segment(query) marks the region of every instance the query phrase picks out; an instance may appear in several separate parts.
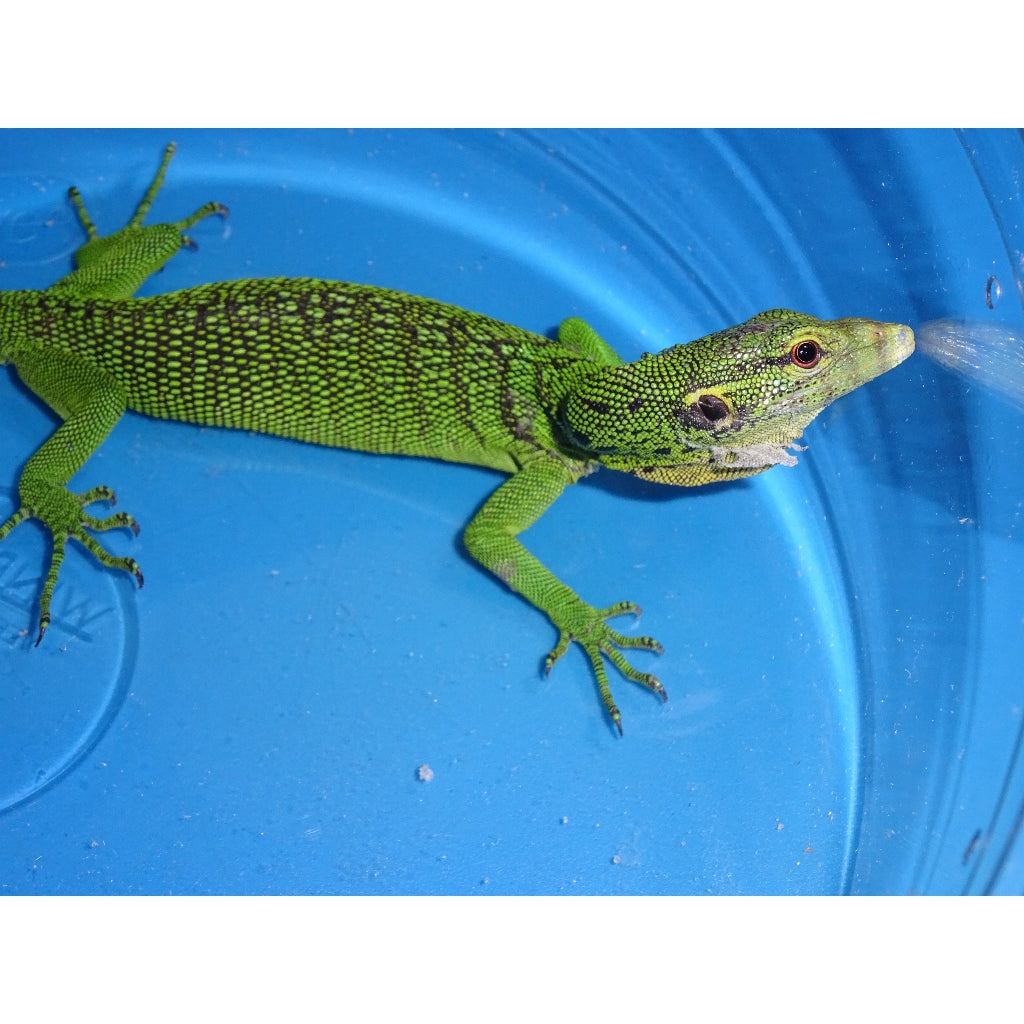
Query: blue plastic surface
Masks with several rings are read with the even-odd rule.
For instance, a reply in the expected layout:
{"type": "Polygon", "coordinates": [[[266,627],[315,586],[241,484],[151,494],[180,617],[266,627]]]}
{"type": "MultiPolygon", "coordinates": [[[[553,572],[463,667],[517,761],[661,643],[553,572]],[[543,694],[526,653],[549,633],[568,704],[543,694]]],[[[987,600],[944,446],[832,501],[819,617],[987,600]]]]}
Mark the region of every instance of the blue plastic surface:
{"type": "MultiPolygon", "coordinates": [[[[611,673],[626,737],[612,733],[583,656],[574,650],[544,679],[540,661],[555,639],[549,622],[470,563],[459,545],[461,528],[501,478],[479,469],[326,449],[127,415],[74,483],[111,485],[142,525],[141,537],[106,537],[144,566],[144,590],[73,550],[61,574],[54,625],[40,648],[31,646],[47,536],[22,525],[0,547],[0,893],[1015,893],[1024,890],[1024,685],[1024,547],[1020,474],[1024,421],[1019,406],[916,356],[830,408],[810,426],[800,463],[732,486],[678,491],[603,472],[570,489],[524,538],[541,559],[596,606],[632,598],[646,608],[642,627],[665,644],[665,656],[630,655],[665,681],[667,705],[611,673]]],[[[126,223],[171,136],[180,146],[150,221],[178,219],[211,198],[232,210],[191,230],[200,252],[183,252],[145,286],[144,294],[246,275],[305,275],[362,281],[424,294],[547,333],[568,315],[583,315],[626,358],[690,339],[777,306],[911,323],[961,314],[1020,326],[1022,139],[1013,132],[131,132],[0,133],[0,288],[46,287],[66,272],[82,235],[64,193],[76,183],[102,234],[126,223]]],[[[7,370],[0,373],[0,519],[13,507],[18,470],[56,422],[7,370]]]]}

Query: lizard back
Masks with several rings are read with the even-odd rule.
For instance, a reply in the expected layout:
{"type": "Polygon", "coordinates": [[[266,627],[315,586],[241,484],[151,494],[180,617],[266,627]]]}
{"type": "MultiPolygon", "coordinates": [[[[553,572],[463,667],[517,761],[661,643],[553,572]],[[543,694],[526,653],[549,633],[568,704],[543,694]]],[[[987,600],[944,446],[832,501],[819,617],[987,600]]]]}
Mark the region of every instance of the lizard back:
{"type": "Polygon", "coordinates": [[[572,459],[581,456],[558,440],[551,424],[558,402],[575,379],[598,368],[582,354],[561,343],[490,318],[432,300],[370,286],[314,279],[268,278],[211,284],[148,298],[126,300],[72,299],[38,293],[24,326],[24,339],[46,338],[46,345],[71,351],[106,370],[125,389],[129,408],[163,418],[251,430],[327,445],[378,452],[427,456],[515,471],[524,451],[561,449],[572,459]]]}

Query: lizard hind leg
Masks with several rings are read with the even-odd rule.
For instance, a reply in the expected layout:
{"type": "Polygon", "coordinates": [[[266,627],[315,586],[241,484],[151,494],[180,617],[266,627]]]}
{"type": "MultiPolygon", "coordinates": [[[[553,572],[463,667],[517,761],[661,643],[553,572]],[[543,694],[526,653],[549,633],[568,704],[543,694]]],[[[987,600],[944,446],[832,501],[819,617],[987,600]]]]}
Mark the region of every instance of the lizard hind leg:
{"type": "Polygon", "coordinates": [[[17,525],[29,518],[39,518],[50,530],[52,537],[52,550],[48,568],[39,597],[39,625],[36,646],[40,644],[52,620],[51,603],[65,555],[67,541],[72,538],[82,545],[105,567],[130,572],[136,579],[140,588],[144,582],[140,566],[133,558],[115,556],[106,551],[85,529],[102,532],[120,528],[130,528],[137,537],[139,530],[138,522],[125,511],[99,519],[84,512],[86,506],[101,501],[116,504],[116,496],[109,488],[101,486],[80,494],[50,492],[47,503],[70,507],[73,503],[78,510],[73,520],[64,518],[61,526],[51,526],[50,514],[42,516],[32,506],[23,504],[0,526],[0,541],[6,538],[17,525]]]}
{"type": "MultiPolygon", "coordinates": [[[[168,166],[176,150],[176,144],[172,141],[166,148],[157,172],[125,229],[140,228],[145,217],[151,208],[156,196],[164,182],[168,166]]],[[[101,237],[85,207],[84,201],[77,187],[71,186],[68,190],[68,196],[74,207],[80,223],[85,231],[89,241],[97,240],[101,237]]],[[[81,249],[87,249],[86,245],[81,249]]]]}
{"type": "Polygon", "coordinates": [[[142,573],[133,559],[114,556],[104,550],[89,532],[128,528],[138,534],[138,523],[124,511],[100,519],[87,513],[87,507],[98,502],[115,503],[114,491],[101,485],[77,494],[67,489],[68,482],[80,469],[118,421],[126,406],[126,396],[112,375],[68,352],[30,348],[13,363],[23,382],[52,407],[67,418],[25,463],[18,485],[18,508],[0,528],[0,543],[26,518],[38,519],[52,535],[52,555],[40,598],[40,640],[51,620],[50,603],[69,539],[74,539],[106,567],[131,572],[141,586],[142,573]]]}
{"type": "Polygon", "coordinates": [[[49,292],[83,298],[123,299],[131,297],[148,277],[160,269],[183,247],[195,249],[197,245],[184,233],[193,225],[211,215],[227,216],[228,209],[218,202],[208,202],[189,216],[177,221],[146,226],[143,222],[164,182],[168,165],[176,149],[172,142],[166,149],[158,171],[128,223],[118,231],[104,236],[99,234],[87,210],[79,190],[74,187],[69,189],[69,197],[88,240],[74,254],[75,270],[52,286],[49,292]]]}
{"type": "MultiPolygon", "coordinates": [[[[176,151],[176,143],[172,142],[166,146],[158,171],[147,189],[134,214],[125,227],[129,229],[141,227],[144,220],[164,183],[168,166],[176,151]]],[[[68,196],[74,206],[80,222],[89,240],[100,238],[97,230],[86,209],[81,195],[77,187],[71,186],[68,191],[68,196]]]]}
{"type": "MultiPolygon", "coordinates": [[[[176,151],[176,144],[172,141],[166,148],[156,175],[147,189],[134,214],[122,231],[143,230],[143,222],[164,183],[169,163],[176,151]]],[[[67,192],[89,241],[99,240],[100,236],[86,209],[80,191],[72,185],[67,192]]],[[[217,202],[208,202],[191,215],[170,225],[182,233],[204,218],[213,214],[228,216],[228,208],[217,202]]],[[[195,247],[189,238],[182,236],[182,246],[195,247]]]]}

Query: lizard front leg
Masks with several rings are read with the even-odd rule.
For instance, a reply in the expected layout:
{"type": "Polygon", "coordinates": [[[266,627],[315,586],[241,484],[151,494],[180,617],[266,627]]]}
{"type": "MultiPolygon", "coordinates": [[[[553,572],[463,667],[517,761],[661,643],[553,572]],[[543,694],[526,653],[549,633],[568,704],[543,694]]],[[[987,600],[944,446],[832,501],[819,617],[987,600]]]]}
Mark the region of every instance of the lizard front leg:
{"type": "Polygon", "coordinates": [[[40,596],[39,643],[51,621],[50,605],[69,537],[81,543],[103,566],[129,571],[142,586],[142,572],[134,559],[111,556],[86,530],[105,531],[126,526],[138,534],[138,526],[133,517],[124,512],[98,519],[85,512],[86,507],[98,501],[117,502],[113,490],[100,486],[77,495],[66,489],[69,481],[106,437],[127,407],[123,389],[106,373],[68,353],[50,349],[34,351],[31,357],[14,363],[22,380],[64,417],[64,423],[28,460],[19,480],[19,507],[0,527],[0,542],[25,519],[36,518],[50,530],[53,540],[50,563],[40,596]]]}
{"type": "Polygon", "coordinates": [[[668,696],[656,676],[636,670],[626,662],[620,648],[640,648],[661,653],[663,647],[651,637],[627,637],[611,629],[604,620],[625,613],[639,614],[640,608],[631,602],[622,602],[600,610],[584,602],[574,591],[555,576],[517,540],[517,535],[534,523],[568,485],[578,479],[581,469],[574,472],[560,459],[545,455],[526,464],[492,494],[466,528],[463,541],[474,558],[548,616],[559,632],[558,644],[545,658],[545,668],[548,673],[574,640],[582,646],[592,664],[603,703],[617,729],[622,734],[621,715],[612,696],[603,659],[605,655],[626,678],[648,688],[666,700],[668,696]]]}

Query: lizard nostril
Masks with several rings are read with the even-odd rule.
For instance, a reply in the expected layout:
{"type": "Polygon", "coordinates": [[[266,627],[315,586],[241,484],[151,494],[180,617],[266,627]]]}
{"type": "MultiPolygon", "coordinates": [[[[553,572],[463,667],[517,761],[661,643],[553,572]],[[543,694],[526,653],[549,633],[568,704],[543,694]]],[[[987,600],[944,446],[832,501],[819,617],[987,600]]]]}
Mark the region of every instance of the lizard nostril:
{"type": "Polygon", "coordinates": [[[728,417],[729,413],[729,408],[725,401],[716,395],[708,394],[704,394],[697,400],[696,405],[707,419],[713,422],[717,422],[728,417]]]}

